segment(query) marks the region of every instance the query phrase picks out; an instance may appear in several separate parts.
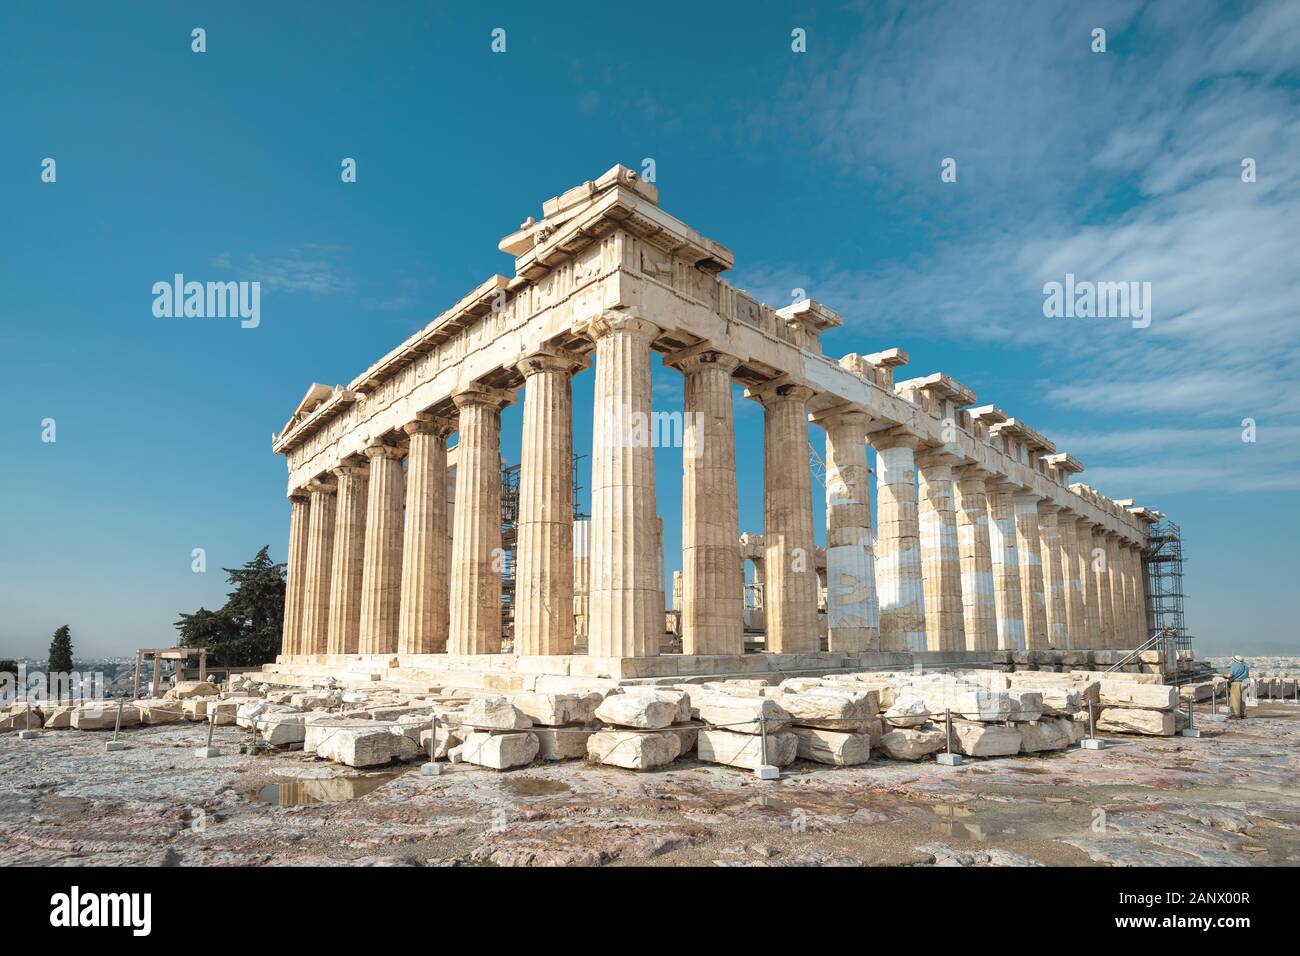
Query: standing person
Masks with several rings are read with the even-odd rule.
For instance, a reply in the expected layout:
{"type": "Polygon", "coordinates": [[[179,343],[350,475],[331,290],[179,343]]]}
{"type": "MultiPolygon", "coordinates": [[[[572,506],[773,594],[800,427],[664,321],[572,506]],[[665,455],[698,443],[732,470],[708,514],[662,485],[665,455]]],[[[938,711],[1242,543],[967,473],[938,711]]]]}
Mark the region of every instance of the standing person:
{"type": "Polygon", "coordinates": [[[1249,670],[1242,656],[1235,654],[1232,658],[1232,665],[1229,674],[1219,675],[1230,681],[1229,695],[1230,711],[1230,718],[1245,719],[1245,709],[1243,695],[1244,684],[1249,678],[1249,670]]]}

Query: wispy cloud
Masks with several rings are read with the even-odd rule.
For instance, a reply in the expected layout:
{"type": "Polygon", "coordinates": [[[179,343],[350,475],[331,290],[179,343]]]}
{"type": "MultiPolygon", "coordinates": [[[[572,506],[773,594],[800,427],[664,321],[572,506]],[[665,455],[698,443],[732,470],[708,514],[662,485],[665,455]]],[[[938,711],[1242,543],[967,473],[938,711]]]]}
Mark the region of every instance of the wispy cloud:
{"type": "MultiPolygon", "coordinates": [[[[1253,416],[1293,439],[1300,420],[1300,279],[1295,250],[1300,208],[1300,91],[1294,81],[1300,57],[1300,4],[1267,2],[1248,6],[1234,22],[1209,3],[1072,9],[1039,3],[935,9],[923,4],[894,8],[813,82],[829,105],[811,118],[821,156],[877,185],[896,183],[900,209],[945,226],[929,253],[860,267],[759,265],[738,277],[770,301],[783,301],[799,285],[839,310],[862,331],[994,341],[1030,350],[1063,369],[1044,390],[1047,399],[1070,411],[1153,420],[1190,417],[1229,436],[1242,417],[1253,416]],[[1043,284],[1069,274],[1095,281],[1151,282],[1153,322],[1143,330],[1123,321],[1043,318],[1043,284]],[[947,193],[915,186],[917,175],[936,182],[940,157],[957,157],[960,183],[947,193]],[[1092,26],[1106,26],[1111,53],[1091,54],[1086,41],[1092,26]],[[1242,182],[1241,163],[1247,156],[1257,163],[1257,182],[1242,182]]],[[[1105,467],[1106,457],[1135,447],[1093,443],[1103,465],[1089,471],[1127,492],[1127,481],[1170,491],[1170,481],[1247,491],[1296,487],[1296,458],[1257,449],[1250,475],[1226,483],[1210,462],[1196,465],[1206,429],[1171,428],[1160,432],[1175,466],[1152,462],[1150,477],[1135,468],[1105,467]]]]}

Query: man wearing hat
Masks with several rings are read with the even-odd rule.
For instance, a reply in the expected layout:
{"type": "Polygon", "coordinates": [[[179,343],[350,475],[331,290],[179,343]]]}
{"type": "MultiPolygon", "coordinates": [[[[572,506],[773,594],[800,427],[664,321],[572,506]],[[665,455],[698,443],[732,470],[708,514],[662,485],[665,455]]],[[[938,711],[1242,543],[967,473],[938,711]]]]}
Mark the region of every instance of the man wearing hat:
{"type": "Polygon", "coordinates": [[[1232,666],[1229,673],[1221,676],[1230,681],[1229,695],[1230,713],[1231,718],[1245,719],[1245,711],[1243,693],[1244,684],[1249,678],[1249,670],[1242,656],[1235,654],[1232,658],[1232,666]]]}

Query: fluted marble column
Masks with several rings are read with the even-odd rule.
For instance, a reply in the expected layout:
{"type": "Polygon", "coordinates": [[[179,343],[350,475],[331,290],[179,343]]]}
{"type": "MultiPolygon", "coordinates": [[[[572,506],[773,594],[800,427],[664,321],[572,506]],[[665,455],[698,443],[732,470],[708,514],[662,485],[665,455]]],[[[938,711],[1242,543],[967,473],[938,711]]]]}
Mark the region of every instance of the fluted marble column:
{"type": "Polygon", "coordinates": [[[1102,647],[1100,611],[1095,574],[1092,567],[1092,554],[1093,548],[1092,523],[1083,517],[1075,521],[1077,546],[1075,558],[1076,573],[1079,579],[1082,604],[1082,638],[1072,645],[1080,649],[1096,649],[1102,647]]]}
{"type": "Polygon", "coordinates": [[[600,657],[657,657],[665,626],[656,534],[658,521],[655,491],[654,458],[650,437],[651,391],[650,345],[660,332],[657,326],[632,313],[606,312],[588,330],[596,342],[592,468],[592,505],[588,655],[600,657]]]}
{"type": "Polygon", "coordinates": [[[449,612],[449,653],[460,655],[500,653],[502,637],[502,584],[500,411],[510,400],[509,394],[493,388],[470,386],[452,396],[458,411],[458,444],[449,612]]]}
{"type": "Polygon", "coordinates": [[[1135,649],[1144,639],[1138,619],[1140,574],[1138,568],[1138,553],[1129,540],[1118,542],[1123,550],[1123,566],[1125,566],[1125,621],[1128,632],[1128,640],[1135,649]]]}
{"type": "Polygon", "coordinates": [[[1047,637],[1050,646],[1055,649],[1066,649],[1069,645],[1068,608],[1068,597],[1066,588],[1065,561],[1059,517],[1060,507],[1048,502],[1038,502],[1038,513],[1040,549],[1043,572],[1047,637]]]}
{"type": "Polygon", "coordinates": [[[992,572],[994,581],[998,648],[1006,650],[1026,650],[1026,637],[1020,571],[1020,562],[1012,488],[992,479],[987,483],[990,518],[990,544],[992,572]]]}
{"type": "Polygon", "coordinates": [[[879,650],[879,616],[870,503],[871,476],[867,458],[866,433],[871,418],[863,411],[834,409],[813,419],[826,430],[825,486],[827,531],[826,568],[828,629],[828,650],[854,653],[879,650]]]}
{"type": "Polygon", "coordinates": [[[1151,636],[1147,617],[1147,606],[1148,602],[1146,568],[1143,562],[1143,546],[1134,544],[1132,551],[1135,577],[1135,590],[1134,597],[1137,635],[1140,642],[1146,640],[1151,636]]]}
{"type": "Polygon", "coordinates": [[[781,653],[818,652],[820,645],[817,616],[817,585],[815,544],[812,520],[811,473],[808,456],[807,403],[813,392],[803,385],[768,383],[747,392],[764,406],[764,544],[765,584],[764,598],[766,651],[781,653]]]}
{"type": "Polygon", "coordinates": [[[664,363],[684,373],[685,442],[683,452],[682,509],[682,605],[681,610],[683,653],[697,655],[737,655],[743,653],[744,576],[740,550],[731,375],[739,365],[739,359],[703,345],[666,358],[664,363]]]}
{"type": "Polygon", "coordinates": [[[1083,589],[1078,558],[1078,526],[1076,517],[1073,512],[1066,510],[1059,513],[1057,521],[1060,541],[1066,620],[1066,641],[1064,647],[1070,649],[1088,648],[1087,639],[1086,614],[1084,607],[1083,589]]]}
{"type": "Polygon", "coordinates": [[[1025,622],[1026,648],[1030,650],[1046,649],[1050,646],[1048,638],[1045,589],[1038,526],[1038,495],[1022,492],[1013,496],[1016,524],[1017,549],[1020,562],[1021,591],[1025,622]]]}
{"type": "Polygon", "coordinates": [[[1098,611],[1099,637],[1099,647],[1107,649],[1116,647],[1114,613],[1109,569],[1110,555],[1106,539],[1111,536],[1099,526],[1093,529],[1091,565],[1093,571],[1098,611]]]}
{"type": "Polygon", "coordinates": [[[941,452],[922,451],[916,458],[918,473],[918,513],[919,541],[922,567],[927,650],[948,651],[964,650],[966,646],[960,551],[958,538],[952,457],[941,452]]]}
{"type": "Polygon", "coordinates": [[[977,651],[993,650],[999,648],[995,592],[990,539],[990,525],[987,503],[985,473],[972,467],[957,470],[955,486],[957,533],[961,565],[961,587],[966,650],[977,651]]]}
{"type": "Polygon", "coordinates": [[[281,654],[294,655],[302,653],[303,637],[303,619],[305,606],[307,547],[310,517],[308,495],[304,494],[290,495],[291,519],[288,548],[285,611],[282,633],[281,654]]]}
{"type": "Polygon", "coordinates": [[[447,509],[446,479],[447,465],[446,440],[455,427],[453,422],[424,415],[403,427],[409,438],[405,491],[405,515],[403,532],[398,629],[398,652],[404,654],[446,653],[448,635],[449,577],[446,561],[447,509]]]}
{"type": "Polygon", "coordinates": [[[1130,637],[1125,623],[1126,603],[1125,585],[1120,553],[1120,540],[1118,534],[1108,532],[1105,543],[1111,606],[1112,638],[1111,647],[1124,650],[1131,650],[1130,637]]]}
{"type": "Polygon", "coordinates": [[[307,570],[303,617],[303,641],[300,653],[313,655],[326,653],[328,645],[327,634],[336,503],[336,483],[326,480],[312,480],[308,485],[310,500],[306,566],[307,570]]]}
{"type": "Polygon", "coordinates": [[[328,621],[328,654],[355,654],[359,652],[362,585],[364,569],[366,515],[368,508],[369,464],[349,463],[332,470],[338,485],[328,621]]]}
{"type": "Polygon", "coordinates": [[[547,349],[528,356],[516,366],[526,379],[522,429],[514,622],[514,648],[516,654],[541,655],[573,654],[574,639],[574,574],[571,375],[586,363],[580,356],[556,349],[547,349]]]}
{"type": "Polygon", "coordinates": [[[359,628],[359,654],[389,654],[397,652],[401,574],[404,477],[401,462],[404,453],[400,448],[386,444],[372,444],[363,451],[369,461],[369,471],[362,582],[362,598],[359,628]]]}
{"type": "Polygon", "coordinates": [[[916,438],[898,433],[876,433],[869,437],[877,452],[878,528],[876,539],[876,563],[880,616],[881,649],[887,651],[924,651],[926,647],[926,612],[920,551],[915,459],[916,438]]]}

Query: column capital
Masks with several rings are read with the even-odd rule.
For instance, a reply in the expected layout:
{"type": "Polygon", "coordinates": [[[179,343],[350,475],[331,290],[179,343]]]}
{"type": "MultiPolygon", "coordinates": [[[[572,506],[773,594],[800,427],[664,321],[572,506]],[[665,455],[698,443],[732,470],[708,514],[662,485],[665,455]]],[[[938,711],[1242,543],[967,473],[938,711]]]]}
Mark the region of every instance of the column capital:
{"type": "Polygon", "coordinates": [[[476,383],[472,383],[457,390],[451,396],[453,402],[458,409],[473,406],[491,406],[497,411],[514,402],[515,397],[512,392],[502,389],[476,383]]]}
{"type": "Polygon", "coordinates": [[[916,451],[915,460],[918,466],[925,467],[947,466],[954,469],[965,461],[964,457],[942,448],[919,447],[916,451]]]}
{"type": "Polygon", "coordinates": [[[362,453],[368,459],[372,461],[378,459],[392,459],[400,461],[404,454],[404,449],[397,446],[384,443],[375,443],[364,448],[362,453]]]}
{"type": "Polygon", "coordinates": [[[862,433],[862,439],[865,444],[867,431],[873,420],[872,416],[865,410],[850,403],[844,403],[809,414],[809,420],[828,431],[834,428],[844,427],[859,428],[862,433]]]}
{"type": "Polygon", "coordinates": [[[558,347],[545,346],[528,353],[514,366],[526,379],[530,376],[545,371],[556,371],[571,374],[586,368],[590,365],[590,360],[586,357],[558,347]]]}
{"type": "Polygon", "coordinates": [[[305,488],[296,489],[287,496],[289,501],[293,503],[305,504],[309,502],[309,491],[305,488]]]}
{"type": "Polygon", "coordinates": [[[1048,499],[1040,499],[1038,503],[1038,509],[1040,514],[1057,513],[1066,511],[1063,507],[1048,499]]]}
{"type": "Polygon", "coordinates": [[[746,389],[745,396],[760,403],[766,407],[770,404],[789,401],[807,402],[816,393],[810,387],[792,382],[787,376],[782,376],[746,389]]]}
{"type": "Polygon", "coordinates": [[[403,430],[408,436],[418,434],[433,435],[440,438],[446,438],[456,430],[456,425],[454,421],[426,413],[419,413],[414,420],[403,426],[403,430]]]}
{"type": "Polygon", "coordinates": [[[906,447],[914,451],[921,446],[920,438],[898,427],[873,433],[866,437],[868,441],[877,452],[890,449],[906,447]]]}
{"type": "Polygon", "coordinates": [[[337,489],[337,483],[328,478],[316,478],[311,480],[307,484],[307,488],[311,494],[326,494],[335,493],[337,489]]]}
{"type": "Polygon", "coordinates": [[[366,477],[368,474],[368,468],[366,463],[357,461],[346,461],[332,469],[331,473],[337,480],[341,481],[345,478],[351,478],[366,477]]]}
{"type": "Polygon", "coordinates": [[[673,368],[685,374],[710,368],[719,369],[726,372],[729,376],[740,366],[741,360],[735,356],[718,349],[706,341],[669,354],[663,357],[663,364],[667,367],[673,368]]]}
{"type": "Polygon", "coordinates": [[[591,338],[598,340],[612,334],[620,333],[641,338],[651,342],[661,334],[661,328],[643,317],[638,309],[605,311],[588,323],[586,331],[591,338]]]}

